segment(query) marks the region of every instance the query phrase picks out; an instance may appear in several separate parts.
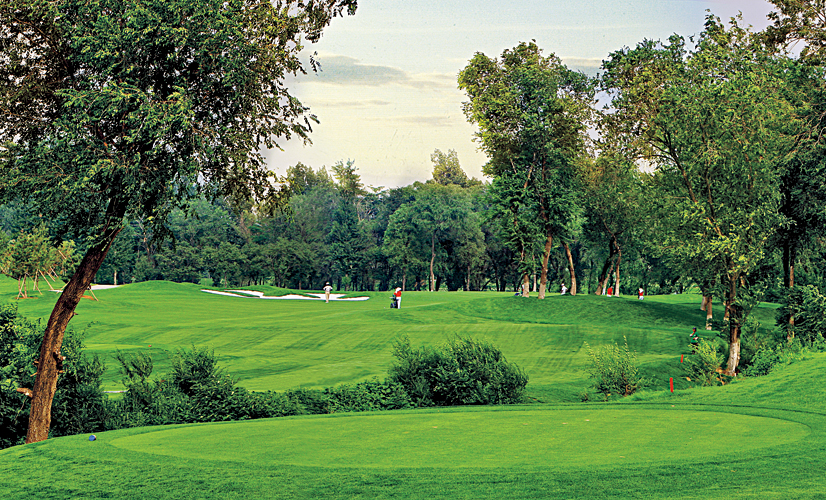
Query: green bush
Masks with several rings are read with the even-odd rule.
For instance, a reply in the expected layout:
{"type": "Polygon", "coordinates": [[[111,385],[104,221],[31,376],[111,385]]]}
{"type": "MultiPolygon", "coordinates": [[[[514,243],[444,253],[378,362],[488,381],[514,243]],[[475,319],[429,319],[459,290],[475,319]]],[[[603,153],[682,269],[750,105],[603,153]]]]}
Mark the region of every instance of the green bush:
{"type": "Polygon", "coordinates": [[[640,375],[636,363],[636,353],[629,349],[626,338],[624,336],[624,344],[621,348],[616,342],[593,349],[585,343],[592,361],[591,376],[594,380],[593,387],[607,398],[613,395],[626,396],[632,394],[644,385],[644,380],[640,375]]]}
{"type": "Polygon", "coordinates": [[[826,341],[822,340],[816,340],[810,345],[803,345],[798,338],[794,338],[789,341],[785,341],[772,347],[766,347],[758,351],[753,358],[751,364],[744,370],[743,374],[747,376],[760,376],[768,374],[776,365],[790,364],[796,361],[805,359],[808,353],[813,352],[822,352],[826,351],[826,341]]]}
{"type": "Polygon", "coordinates": [[[343,412],[374,411],[389,410],[409,408],[414,406],[408,394],[401,384],[388,381],[382,382],[377,379],[352,385],[345,384],[332,388],[325,389],[324,393],[328,398],[328,409],[330,413],[343,412]]]}
{"type": "Polygon", "coordinates": [[[701,339],[695,349],[695,353],[687,357],[683,365],[683,367],[687,375],[692,381],[697,382],[705,386],[712,386],[721,383],[720,373],[718,371],[724,361],[724,357],[719,351],[716,343],[705,339],[701,339]]]}
{"type": "Polygon", "coordinates": [[[403,337],[394,344],[393,354],[397,361],[390,367],[388,380],[402,386],[416,406],[431,406],[517,403],[522,401],[528,378],[518,366],[507,361],[499,349],[489,343],[468,338],[458,338],[438,347],[424,346],[415,350],[411,348],[409,339],[403,337]]]}
{"type": "Polygon", "coordinates": [[[152,359],[143,353],[129,354],[118,353],[116,357],[121,365],[120,370],[127,390],[122,399],[109,404],[106,428],[111,429],[152,425],[251,419],[310,414],[324,414],[348,411],[371,411],[413,407],[408,395],[399,384],[377,380],[325,389],[297,389],[279,393],[270,392],[254,393],[236,385],[236,381],[219,367],[213,350],[194,347],[190,350],[179,350],[173,355],[171,370],[159,380],[149,380],[152,370],[152,359]]]}
{"type": "MultiPolygon", "coordinates": [[[[42,338],[42,331],[39,324],[28,320],[19,315],[15,304],[0,305],[0,449],[23,443],[27,431],[30,402],[29,398],[18,392],[18,388],[32,388],[34,383],[35,362],[38,357],[42,338]]],[[[60,353],[66,357],[63,365],[64,373],[59,376],[51,413],[52,417],[50,435],[54,437],[73,434],[98,431],[103,429],[106,413],[106,398],[101,389],[101,376],[106,368],[97,356],[90,358],[83,353],[83,332],[67,329],[60,353]]]]}

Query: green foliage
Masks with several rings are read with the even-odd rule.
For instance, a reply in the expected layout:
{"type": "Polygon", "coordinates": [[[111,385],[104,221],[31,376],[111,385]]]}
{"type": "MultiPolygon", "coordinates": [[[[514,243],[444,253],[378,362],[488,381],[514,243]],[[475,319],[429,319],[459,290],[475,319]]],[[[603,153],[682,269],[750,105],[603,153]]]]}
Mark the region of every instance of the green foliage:
{"type": "Polygon", "coordinates": [[[507,362],[500,350],[488,342],[465,338],[456,338],[439,347],[424,346],[414,350],[410,345],[410,340],[405,337],[396,341],[392,352],[396,360],[389,370],[389,380],[399,384],[405,389],[417,406],[435,406],[489,404],[507,404],[521,402],[528,379],[527,375],[515,364],[507,362]]]}
{"type": "Polygon", "coordinates": [[[704,386],[711,386],[720,384],[722,381],[719,371],[724,359],[723,355],[719,352],[717,342],[707,340],[701,338],[695,347],[695,354],[687,356],[683,365],[684,370],[687,375],[693,382],[697,382],[704,386]]]}
{"type": "Polygon", "coordinates": [[[437,149],[431,154],[431,160],[434,165],[432,173],[433,181],[439,184],[444,185],[454,184],[464,188],[470,186],[472,182],[461,168],[459,164],[458,156],[455,150],[451,149],[445,154],[441,150],[437,149]]]}
{"type": "Polygon", "coordinates": [[[640,376],[636,359],[636,352],[630,350],[627,341],[624,336],[624,345],[621,347],[615,343],[599,346],[595,350],[585,342],[592,362],[590,370],[591,376],[594,380],[594,388],[606,397],[615,396],[627,396],[634,393],[645,384],[645,380],[640,376]]]}
{"type": "MultiPolygon", "coordinates": [[[[34,373],[42,339],[41,326],[20,316],[14,304],[0,305],[0,448],[21,444],[26,434],[30,399],[16,390],[19,388],[31,388],[34,381],[34,373]]],[[[63,364],[64,373],[59,376],[53,405],[51,435],[60,436],[102,430],[106,415],[106,398],[101,389],[101,377],[106,367],[97,356],[89,357],[83,352],[83,340],[85,333],[67,330],[61,353],[66,358],[63,364]]]]}
{"type": "Polygon", "coordinates": [[[41,335],[38,331],[38,325],[18,315],[16,304],[0,305],[0,449],[22,443],[25,434],[28,417],[28,398],[16,390],[21,387],[30,388],[33,380],[34,362],[40,342],[41,335]]]}
{"type": "Polygon", "coordinates": [[[179,349],[173,355],[169,371],[159,379],[148,380],[152,370],[152,358],[145,353],[129,354],[117,353],[127,391],[121,400],[110,403],[105,424],[108,429],[177,423],[208,422],[278,417],[283,416],[359,411],[372,411],[408,408],[413,406],[402,386],[391,382],[370,381],[324,389],[294,389],[283,393],[267,392],[250,392],[237,385],[236,381],[219,366],[213,350],[194,346],[190,349],[179,349]]]}
{"type": "Polygon", "coordinates": [[[414,406],[408,394],[401,384],[375,379],[351,385],[345,384],[323,390],[329,401],[329,413],[406,409],[414,406]]]}
{"type": "Polygon", "coordinates": [[[777,310],[776,323],[789,339],[794,338],[798,339],[801,344],[810,346],[818,342],[822,342],[826,336],[826,296],[822,295],[816,287],[808,285],[794,287],[788,290],[783,300],[781,307],[777,310]],[[794,322],[790,324],[790,318],[793,318],[794,322]]]}
{"type": "Polygon", "coordinates": [[[826,352],[826,341],[819,339],[810,344],[804,345],[798,338],[794,338],[769,346],[765,346],[758,350],[752,357],[750,364],[743,372],[745,376],[763,376],[768,374],[778,366],[786,365],[807,359],[814,352],[826,352]]]}

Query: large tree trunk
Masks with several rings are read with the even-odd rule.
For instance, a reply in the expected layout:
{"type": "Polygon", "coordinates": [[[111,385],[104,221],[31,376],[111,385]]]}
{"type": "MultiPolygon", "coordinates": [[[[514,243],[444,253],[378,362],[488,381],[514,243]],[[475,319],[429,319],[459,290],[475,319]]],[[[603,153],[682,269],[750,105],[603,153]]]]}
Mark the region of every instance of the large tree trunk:
{"type": "Polygon", "coordinates": [[[43,341],[38,361],[36,379],[34,384],[26,443],[38,442],[48,438],[51,421],[51,409],[59,374],[63,372],[62,368],[64,357],[60,354],[65,331],[83,294],[90,286],[112,243],[122,228],[119,223],[116,227],[104,231],[102,241],[90,247],[72,277],[64,288],[52,312],[44,332],[43,341]]]}
{"type": "Polygon", "coordinates": [[[570,277],[570,284],[569,293],[574,297],[577,293],[577,282],[575,270],[573,262],[572,254],[569,247],[568,243],[563,241],[563,246],[567,257],[569,273],[570,277]]]}
{"type": "Polygon", "coordinates": [[[538,299],[545,299],[547,288],[547,279],[549,259],[553,243],[553,235],[547,235],[544,249],[540,279],[540,285],[538,295],[538,299]]]}
{"type": "Polygon", "coordinates": [[[523,275],[521,289],[522,287],[522,296],[527,298],[528,296],[529,298],[530,288],[530,279],[529,275],[526,271],[523,275]]]}
{"type": "Polygon", "coordinates": [[[712,297],[710,294],[706,297],[704,297],[706,308],[706,322],[705,329],[708,331],[712,330],[713,311],[712,306],[712,297]]]}
{"type": "Polygon", "coordinates": [[[615,285],[616,287],[614,291],[614,296],[621,296],[620,289],[620,274],[621,254],[621,250],[618,244],[617,246],[617,258],[615,272],[615,285]]]}
{"type": "Polygon", "coordinates": [[[729,324],[730,337],[729,356],[726,369],[725,374],[729,376],[735,376],[740,357],[741,344],[740,340],[742,316],[742,307],[738,305],[736,301],[737,293],[737,282],[740,277],[734,277],[729,280],[729,290],[727,294],[725,306],[729,324]]]}

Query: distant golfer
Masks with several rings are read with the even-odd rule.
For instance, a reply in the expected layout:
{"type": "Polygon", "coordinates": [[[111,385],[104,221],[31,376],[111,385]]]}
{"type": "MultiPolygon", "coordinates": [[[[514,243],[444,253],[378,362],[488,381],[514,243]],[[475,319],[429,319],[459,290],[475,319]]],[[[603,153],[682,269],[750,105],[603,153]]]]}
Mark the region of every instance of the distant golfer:
{"type": "Polygon", "coordinates": [[[402,289],[398,286],[395,290],[394,295],[396,299],[396,308],[400,308],[401,301],[402,289]]]}
{"type": "Polygon", "coordinates": [[[697,348],[699,344],[699,337],[697,333],[697,329],[695,326],[692,330],[692,332],[689,337],[689,345],[692,351],[692,352],[696,352],[697,348]]]}
{"type": "Polygon", "coordinates": [[[638,291],[638,300],[642,301],[643,299],[644,301],[644,292],[643,288],[639,288],[638,291]]]}
{"type": "Polygon", "coordinates": [[[561,286],[561,295],[565,295],[567,293],[568,289],[566,286],[564,282],[563,282],[561,286]]]}
{"type": "Polygon", "coordinates": [[[325,302],[327,303],[329,302],[330,294],[331,290],[332,292],[332,288],[329,282],[328,281],[323,289],[325,294],[325,302]]]}

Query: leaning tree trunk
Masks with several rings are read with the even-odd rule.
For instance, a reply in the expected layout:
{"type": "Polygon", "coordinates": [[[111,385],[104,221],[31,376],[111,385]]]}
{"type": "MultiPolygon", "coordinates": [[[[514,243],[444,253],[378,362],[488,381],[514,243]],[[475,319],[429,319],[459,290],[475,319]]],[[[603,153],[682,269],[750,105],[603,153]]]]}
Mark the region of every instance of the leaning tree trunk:
{"type": "Polygon", "coordinates": [[[570,295],[575,296],[577,293],[577,282],[575,270],[573,262],[572,254],[569,247],[568,243],[563,241],[563,245],[567,258],[570,277],[570,286],[569,291],[570,295]]]}
{"type": "Polygon", "coordinates": [[[32,392],[32,398],[26,443],[40,442],[48,438],[51,421],[51,409],[59,374],[63,371],[63,362],[66,358],[60,354],[65,331],[83,294],[90,286],[112,243],[122,228],[119,224],[117,227],[105,230],[101,242],[90,246],[74,274],[61,293],[48,321],[44,334],[38,362],[35,382],[32,392]]]}
{"type": "Polygon", "coordinates": [[[538,297],[540,299],[545,299],[547,288],[547,279],[549,259],[553,242],[553,235],[547,235],[544,250],[542,264],[538,297]]]}

